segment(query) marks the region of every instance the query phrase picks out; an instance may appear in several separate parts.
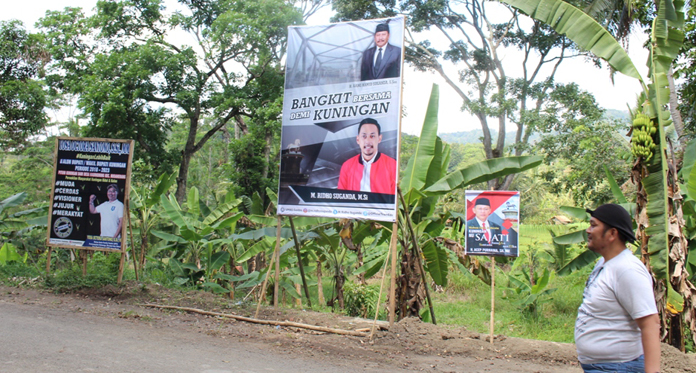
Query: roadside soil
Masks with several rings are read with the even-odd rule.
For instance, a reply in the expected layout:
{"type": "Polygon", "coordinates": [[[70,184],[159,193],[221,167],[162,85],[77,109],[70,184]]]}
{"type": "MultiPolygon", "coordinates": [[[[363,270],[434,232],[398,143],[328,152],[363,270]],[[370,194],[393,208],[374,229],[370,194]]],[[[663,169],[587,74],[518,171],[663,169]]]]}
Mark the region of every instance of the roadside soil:
{"type": "MultiPolygon", "coordinates": [[[[166,330],[200,335],[199,343],[205,343],[212,338],[219,342],[226,339],[260,345],[271,354],[317,359],[336,367],[354,367],[358,370],[379,368],[391,371],[478,372],[582,372],[576,359],[575,345],[571,344],[522,339],[496,335],[492,344],[487,335],[469,331],[465,328],[423,323],[416,319],[405,319],[384,330],[376,330],[373,338],[341,335],[299,328],[263,325],[226,318],[176,310],[147,307],[146,305],[178,306],[253,318],[256,304],[232,300],[204,292],[181,292],[154,285],[144,285],[131,282],[120,287],[110,286],[67,294],[57,294],[29,287],[14,287],[0,286],[0,302],[37,305],[41,307],[65,310],[99,316],[106,322],[116,319],[146,326],[148,334],[166,330]]],[[[345,330],[360,330],[373,326],[370,320],[297,309],[262,307],[258,319],[295,322],[345,330]]],[[[693,354],[684,354],[669,345],[662,344],[662,373],[696,373],[696,359],[693,354]]]]}

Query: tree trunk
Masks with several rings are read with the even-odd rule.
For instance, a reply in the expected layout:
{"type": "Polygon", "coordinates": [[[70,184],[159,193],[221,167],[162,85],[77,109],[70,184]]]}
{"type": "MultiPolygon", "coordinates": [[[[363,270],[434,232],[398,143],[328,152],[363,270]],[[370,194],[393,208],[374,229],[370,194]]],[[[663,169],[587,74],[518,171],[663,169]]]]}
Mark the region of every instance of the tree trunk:
{"type": "Polygon", "coordinates": [[[338,269],[338,273],[334,276],[335,278],[335,288],[340,309],[344,309],[345,305],[344,304],[344,291],[343,287],[344,287],[345,278],[342,269],[338,269]]]}
{"type": "Polygon", "coordinates": [[[401,269],[401,274],[397,280],[398,286],[396,290],[397,307],[396,312],[398,320],[408,317],[420,317],[420,311],[423,307],[423,302],[425,295],[418,263],[413,253],[412,245],[407,245],[402,240],[401,244],[404,249],[402,252],[401,269]]]}
{"type": "MultiPolygon", "coordinates": [[[[176,179],[177,183],[177,188],[175,193],[175,197],[178,203],[181,204],[184,202],[186,194],[188,173],[190,162],[193,152],[186,149],[182,152],[182,158],[179,169],[179,173],[176,179]]],[[[188,149],[188,143],[187,146],[188,149]]]]}

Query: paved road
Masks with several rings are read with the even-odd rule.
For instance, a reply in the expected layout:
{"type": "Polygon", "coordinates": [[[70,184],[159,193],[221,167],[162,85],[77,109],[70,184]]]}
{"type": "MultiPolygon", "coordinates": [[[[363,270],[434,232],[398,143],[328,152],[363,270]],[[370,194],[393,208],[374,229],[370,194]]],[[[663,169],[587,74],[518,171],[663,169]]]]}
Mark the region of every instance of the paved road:
{"type": "Polygon", "coordinates": [[[180,333],[164,328],[152,328],[142,323],[133,323],[126,320],[103,317],[63,309],[47,308],[41,305],[0,302],[0,349],[0,372],[8,373],[53,372],[197,372],[205,373],[242,372],[355,372],[348,367],[330,366],[327,362],[274,355],[273,351],[264,351],[262,345],[225,340],[197,333],[180,333]]]}

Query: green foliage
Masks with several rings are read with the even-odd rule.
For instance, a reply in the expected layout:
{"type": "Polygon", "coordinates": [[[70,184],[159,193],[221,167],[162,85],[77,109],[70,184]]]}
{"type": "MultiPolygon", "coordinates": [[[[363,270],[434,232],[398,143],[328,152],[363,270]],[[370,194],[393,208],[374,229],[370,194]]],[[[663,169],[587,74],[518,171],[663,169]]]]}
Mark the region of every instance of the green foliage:
{"type": "Polygon", "coordinates": [[[5,242],[0,249],[0,264],[6,264],[10,262],[19,262],[26,263],[27,258],[27,254],[26,252],[23,258],[19,255],[15,246],[8,242],[5,242]]]}
{"type": "MultiPolygon", "coordinates": [[[[88,288],[95,288],[107,285],[116,285],[120,261],[121,253],[113,253],[93,252],[90,260],[88,260],[87,275],[83,277],[82,270],[82,264],[78,262],[74,262],[67,268],[55,272],[53,275],[45,277],[44,286],[56,292],[70,292],[88,288]]],[[[91,253],[84,253],[88,255],[91,253]]]]}
{"type": "Polygon", "coordinates": [[[502,0],[506,3],[520,10],[534,19],[539,20],[555,29],[560,34],[566,35],[582,49],[590,51],[595,55],[605,60],[613,69],[626,75],[641,80],[642,79],[635,66],[623,48],[606,29],[589,15],[571,5],[560,0],[549,0],[545,1],[531,0],[502,0]]]}
{"type": "MultiPolygon", "coordinates": [[[[348,280],[344,286],[345,313],[351,316],[355,316],[365,318],[374,318],[379,294],[379,283],[368,285],[357,284],[348,280]]],[[[383,307],[380,311],[378,318],[381,320],[386,320],[386,311],[383,307]]],[[[385,298],[383,294],[382,301],[383,303],[385,298]]]]}
{"type": "Polygon", "coordinates": [[[13,20],[9,21],[0,21],[0,147],[7,149],[21,147],[28,137],[36,134],[46,126],[48,119],[44,109],[49,103],[50,99],[44,89],[43,85],[38,79],[43,73],[43,67],[48,61],[46,54],[41,45],[41,39],[39,35],[27,33],[21,21],[13,20]]]}
{"type": "Polygon", "coordinates": [[[278,130],[277,122],[283,80],[280,61],[284,51],[287,26],[301,22],[301,16],[291,5],[279,0],[253,2],[224,0],[182,3],[183,11],[167,12],[162,1],[138,1],[98,2],[95,15],[87,17],[78,9],[68,8],[62,12],[50,12],[39,23],[46,34],[51,54],[57,62],[49,77],[52,86],[64,92],[79,95],[79,106],[89,116],[90,124],[85,134],[102,137],[131,138],[136,140],[136,157],[165,170],[172,165],[178,165],[179,171],[176,196],[179,202],[184,201],[191,158],[212,138],[228,125],[234,123],[239,131],[261,136],[269,150],[278,130]],[[178,147],[166,150],[167,135],[175,122],[173,107],[182,112],[179,123],[183,128],[178,147]],[[190,38],[172,37],[175,33],[187,34],[190,38]],[[183,40],[198,40],[196,45],[189,45],[183,40]],[[212,119],[208,124],[204,120],[208,115],[212,119]]]}
{"type": "Polygon", "coordinates": [[[558,118],[546,121],[547,129],[536,147],[545,154],[545,162],[554,166],[545,169],[540,176],[552,186],[550,192],[557,193],[570,192],[576,205],[584,205],[590,202],[609,202],[612,195],[610,187],[605,180],[605,170],[622,185],[630,176],[625,172],[631,165],[630,143],[625,139],[624,134],[629,129],[626,121],[610,120],[602,117],[603,112],[589,93],[581,91],[575,83],[557,87],[550,95],[553,103],[549,104],[558,118]]]}

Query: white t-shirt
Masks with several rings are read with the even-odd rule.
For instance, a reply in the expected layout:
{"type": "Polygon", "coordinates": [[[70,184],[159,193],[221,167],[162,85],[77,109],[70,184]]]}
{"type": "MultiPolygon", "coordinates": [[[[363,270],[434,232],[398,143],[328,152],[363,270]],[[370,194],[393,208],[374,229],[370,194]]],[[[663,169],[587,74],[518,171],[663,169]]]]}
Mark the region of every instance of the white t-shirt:
{"type": "Polygon", "coordinates": [[[119,221],[123,216],[123,212],[124,206],[122,202],[116,200],[113,202],[106,201],[95,208],[100,215],[101,221],[101,236],[114,237],[118,230],[119,221]]]}
{"type": "Polygon", "coordinates": [[[575,339],[579,362],[585,364],[631,361],[643,354],[640,330],[635,320],[657,312],[652,285],[652,279],[645,266],[630,250],[626,249],[618,255],[606,262],[601,258],[588,278],[581,305],[578,310],[575,328],[575,339]]]}

